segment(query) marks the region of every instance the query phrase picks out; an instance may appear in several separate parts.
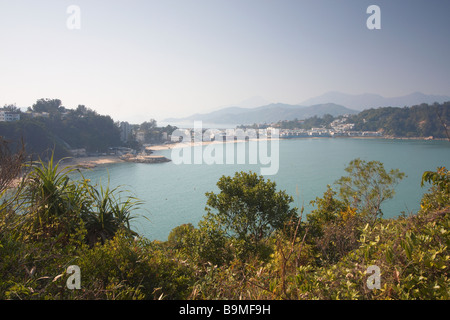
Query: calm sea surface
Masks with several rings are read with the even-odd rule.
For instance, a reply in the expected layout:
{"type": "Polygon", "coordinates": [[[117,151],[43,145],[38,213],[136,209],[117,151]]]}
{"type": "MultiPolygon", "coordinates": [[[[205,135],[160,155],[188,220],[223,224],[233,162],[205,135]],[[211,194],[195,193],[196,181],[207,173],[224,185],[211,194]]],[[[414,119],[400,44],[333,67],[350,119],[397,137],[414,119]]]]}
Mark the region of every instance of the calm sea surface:
{"type": "MultiPolygon", "coordinates": [[[[444,141],[326,138],[308,139],[283,140],[279,141],[279,169],[277,174],[265,177],[276,182],[278,190],[285,190],[294,197],[296,207],[304,205],[306,215],[312,208],[310,201],[322,196],[328,184],[333,185],[336,180],[347,173],[343,170],[352,159],[359,158],[367,161],[376,160],[382,162],[387,170],[398,168],[408,176],[396,186],[396,194],[393,199],[386,202],[382,208],[385,218],[395,217],[404,212],[416,212],[420,207],[419,202],[423,193],[427,191],[428,187],[420,188],[421,174],[427,170],[434,170],[439,166],[450,167],[450,142],[444,141]],[[297,198],[296,189],[298,188],[299,195],[297,198]]],[[[142,235],[152,240],[166,240],[172,229],[184,223],[192,223],[195,227],[205,213],[206,198],[205,192],[218,190],[216,183],[222,175],[233,175],[237,171],[252,171],[260,174],[261,164],[177,164],[170,162],[158,164],[120,163],[101,166],[89,171],[84,172],[85,177],[97,183],[107,184],[109,178],[110,186],[122,186],[144,202],[143,209],[134,214],[138,216],[133,221],[133,228],[142,235]]],[[[171,149],[157,152],[172,159],[171,149]]]]}

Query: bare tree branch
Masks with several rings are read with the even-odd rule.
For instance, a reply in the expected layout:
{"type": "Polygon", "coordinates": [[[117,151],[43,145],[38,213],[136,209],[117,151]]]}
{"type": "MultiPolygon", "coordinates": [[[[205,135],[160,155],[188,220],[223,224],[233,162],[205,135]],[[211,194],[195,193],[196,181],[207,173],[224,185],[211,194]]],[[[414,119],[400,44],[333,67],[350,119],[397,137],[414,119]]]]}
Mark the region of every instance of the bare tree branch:
{"type": "Polygon", "coordinates": [[[12,152],[9,147],[11,143],[0,136],[0,196],[8,189],[14,187],[17,182],[17,180],[21,175],[23,167],[23,164],[26,158],[26,154],[24,145],[23,140],[20,146],[16,152],[12,152]]]}

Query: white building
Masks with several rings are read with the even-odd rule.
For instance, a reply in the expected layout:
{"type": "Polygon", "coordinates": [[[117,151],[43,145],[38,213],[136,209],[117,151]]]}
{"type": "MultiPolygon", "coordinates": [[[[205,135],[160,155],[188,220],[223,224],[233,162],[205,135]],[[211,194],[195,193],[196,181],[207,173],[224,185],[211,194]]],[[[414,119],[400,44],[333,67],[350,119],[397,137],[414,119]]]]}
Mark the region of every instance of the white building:
{"type": "Polygon", "coordinates": [[[132,129],[130,124],[127,122],[120,122],[121,137],[121,141],[123,142],[127,142],[129,140],[131,133],[132,129]]]}
{"type": "Polygon", "coordinates": [[[6,110],[0,110],[0,122],[16,121],[20,120],[20,113],[11,112],[6,110]]]}

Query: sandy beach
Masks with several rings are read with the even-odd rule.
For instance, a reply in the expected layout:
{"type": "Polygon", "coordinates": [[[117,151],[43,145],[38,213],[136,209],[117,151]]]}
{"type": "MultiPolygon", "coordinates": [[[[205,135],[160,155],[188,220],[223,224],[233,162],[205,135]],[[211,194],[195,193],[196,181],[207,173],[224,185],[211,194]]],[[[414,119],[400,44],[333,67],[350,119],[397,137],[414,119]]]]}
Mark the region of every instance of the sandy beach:
{"type": "MultiPolygon", "coordinates": [[[[78,157],[66,158],[61,161],[60,166],[63,168],[71,166],[72,167],[84,168],[86,169],[95,168],[96,166],[109,164],[116,163],[127,162],[116,155],[108,155],[104,156],[78,157]]],[[[159,145],[155,145],[146,147],[146,150],[155,152],[163,150],[168,150],[176,148],[182,148],[188,146],[194,147],[196,146],[214,144],[228,143],[230,142],[212,141],[203,141],[201,142],[194,142],[189,144],[183,143],[163,144],[159,145]]],[[[236,141],[233,141],[234,143],[242,141],[240,140],[236,141]]]]}
{"type": "MultiPolygon", "coordinates": [[[[103,165],[115,163],[119,163],[126,162],[126,160],[120,158],[120,156],[114,155],[102,155],[100,156],[80,157],[76,157],[66,158],[61,161],[60,166],[65,167],[76,167],[88,169],[93,168],[99,165],[103,165]]],[[[156,145],[145,148],[151,151],[155,151],[166,150],[174,148],[184,147],[187,145],[180,143],[174,144],[156,145]]]]}
{"type": "Polygon", "coordinates": [[[75,167],[88,169],[93,168],[99,165],[103,165],[107,164],[124,162],[126,162],[118,157],[120,156],[110,155],[105,156],[87,157],[82,157],[66,158],[61,161],[60,164],[63,168],[70,167],[75,167]]]}

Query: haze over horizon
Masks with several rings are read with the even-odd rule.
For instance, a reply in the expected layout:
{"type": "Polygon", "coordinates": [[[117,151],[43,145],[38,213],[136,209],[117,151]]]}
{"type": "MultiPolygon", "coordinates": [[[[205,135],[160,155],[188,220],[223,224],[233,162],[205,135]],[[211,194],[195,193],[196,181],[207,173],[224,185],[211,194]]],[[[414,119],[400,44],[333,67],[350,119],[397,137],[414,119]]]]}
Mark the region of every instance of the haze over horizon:
{"type": "Polygon", "coordinates": [[[253,107],[259,101],[296,104],[332,91],[356,95],[368,93],[389,97],[403,96],[416,92],[433,95],[450,95],[450,40],[448,36],[450,1],[423,1],[349,0],[338,2],[331,0],[312,1],[284,0],[222,0],[96,1],[78,0],[12,1],[0,0],[0,40],[3,48],[0,52],[0,106],[14,103],[19,107],[31,106],[38,98],[59,98],[68,109],[82,104],[114,119],[131,122],[187,116],[243,103],[253,107]],[[373,4],[381,8],[381,30],[369,30],[365,24],[370,15],[365,10],[373,4]],[[67,23],[73,16],[66,11],[72,4],[79,8],[79,29],[69,29],[67,23]]]}

